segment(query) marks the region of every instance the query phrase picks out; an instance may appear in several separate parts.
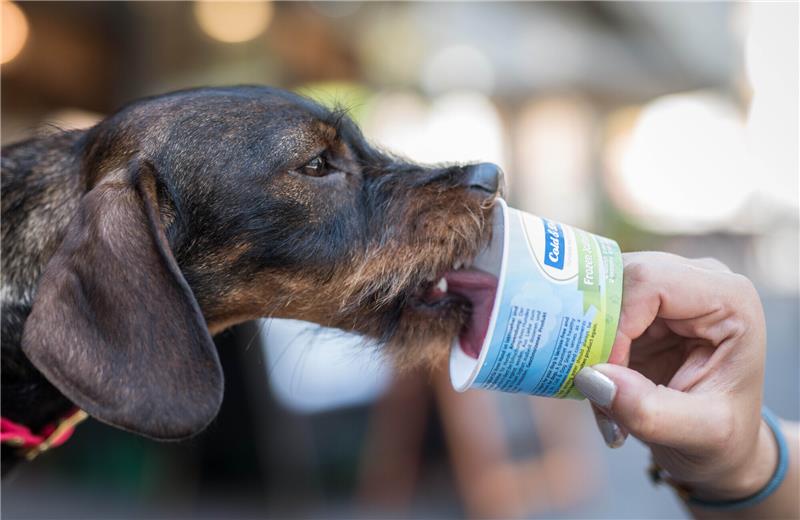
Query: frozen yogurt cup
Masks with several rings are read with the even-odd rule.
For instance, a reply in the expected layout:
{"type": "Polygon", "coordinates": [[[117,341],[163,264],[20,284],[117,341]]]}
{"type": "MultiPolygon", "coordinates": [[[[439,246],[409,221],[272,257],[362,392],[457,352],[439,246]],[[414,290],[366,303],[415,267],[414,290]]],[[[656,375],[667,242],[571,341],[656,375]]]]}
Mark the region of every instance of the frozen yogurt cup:
{"type": "Polygon", "coordinates": [[[583,398],[573,385],[573,377],[582,367],[608,361],[615,337],[620,310],[622,290],[622,260],[619,246],[612,240],[508,207],[504,200],[498,198],[494,215],[492,240],[475,260],[469,273],[447,279],[452,291],[470,295],[473,306],[471,321],[452,344],[450,360],[451,383],[457,391],[478,388],[561,398],[583,398]]]}

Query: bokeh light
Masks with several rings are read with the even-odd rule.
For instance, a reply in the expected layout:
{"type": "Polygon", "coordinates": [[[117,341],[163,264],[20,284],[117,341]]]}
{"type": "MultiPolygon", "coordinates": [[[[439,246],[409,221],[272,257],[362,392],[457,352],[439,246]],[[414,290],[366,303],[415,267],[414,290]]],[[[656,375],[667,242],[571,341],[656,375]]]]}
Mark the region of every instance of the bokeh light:
{"type": "Polygon", "coordinates": [[[522,109],[517,119],[515,150],[515,162],[518,171],[511,190],[515,197],[513,202],[526,210],[580,227],[592,229],[593,202],[595,195],[591,174],[591,141],[593,116],[589,102],[576,96],[563,96],[539,99],[527,103],[522,109]]]}
{"type": "Polygon", "coordinates": [[[64,130],[85,129],[93,126],[102,120],[102,114],[75,108],[65,108],[53,112],[43,117],[43,121],[52,126],[54,131],[64,130]]]}
{"type": "Polygon", "coordinates": [[[369,109],[369,102],[371,98],[371,91],[362,84],[340,81],[342,82],[327,82],[306,84],[296,89],[297,93],[314,100],[331,109],[343,111],[359,125],[369,109]]]}
{"type": "Polygon", "coordinates": [[[786,4],[782,5],[751,3],[747,5],[750,22],[745,45],[745,60],[747,76],[752,88],[752,94],[747,122],[747,139],[756,160],[753,165],[759,178],[758,190],[766,199],[797,215],[798,207],[798,171],[799,167],[797,148],[800,132],[798,128],[798,76],[786,73],[798,64],[797,4],[786,4]],[[790,16],[789,10],[794,10],[794,15],[790,16]]]}
{"type": "Polygon", "coordinates": [[[15,58],[21,51],[25,45],[29,31],[28,22],[24,14],[16,4],[6,0],[2,0],[0,4],[2,24],[2,57],[0,62],[4,64],[9,62],[15,58]]]}
{"type": "Polygon", "coordinates": [[[207,35],[221,42],[232,43],[246,42],[255,38],[265,31],[273,17],[273,6],[271,2],[258,1],[248,2],[231,2],[197,1],[194,5],[194,13],[198,24],[207,35]]]}
{"type": "Polygon", "coordinates": [[[747,151],[742,117],[730,101],[718,95],[705,92],[696,92],[662,97],[646,105],[639,116],[617,168],[610,171],[612,177],[610,195],[620,207],[646,228],[658,231],[694,234],[722,228],[734,218],[752,192],[753,180],[748,174],[749,155],[747,151]]]}
{"type": "Polygon", "coordinates": [[[409,92],[396,92],[378,96],[364,122],[365,132],[379,145],[423,163],[446,163],[480,161],[491,161],[507,168],[504,131],[499,112],[489,97],[479,92],[466,90],[449,92],[428,103],[416,94],[409,92]]]}

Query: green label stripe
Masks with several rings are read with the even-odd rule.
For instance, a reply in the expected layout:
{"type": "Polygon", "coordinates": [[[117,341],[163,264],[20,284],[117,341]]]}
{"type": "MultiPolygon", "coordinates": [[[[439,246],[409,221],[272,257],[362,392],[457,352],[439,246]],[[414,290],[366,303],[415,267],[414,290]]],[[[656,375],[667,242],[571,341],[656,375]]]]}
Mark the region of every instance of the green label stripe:
{"type": "Polygon", "coordinates": [[[578,252],[579,267],[578,278],[578,288],[583,294],[583,312],[587,313],[591,305],[600,310],[601,308],[601,289],[600,285],[603,274],[598,247],[592,236],[580,230],[575,230],[578,252]]]}
{"type": "Polygon", "coordinates": [[[593,304],[597,310],[586,338],[567,377],[554,397],[580,399],[584,397],[574,388],[573,380],[578,371],[584,367],[608,361],[615,338],[621,305],[622,291],[622,261],[619,246],[613,241],[576,230],[577,245],[579,249],[579,276],[578,287],[583,294],[585,314],[593,304]]]}
{"type": "Polygon", "coordinates": [[[602,352],[596,363],[605,363],[610,356],[615,339],[620,315],[623,287],[623,266],[620,248],[616,242],[598,236],[598,241],[601,247],[605,272],[605,304],[606,309],[605,316],[606,324],[602,352]]]}

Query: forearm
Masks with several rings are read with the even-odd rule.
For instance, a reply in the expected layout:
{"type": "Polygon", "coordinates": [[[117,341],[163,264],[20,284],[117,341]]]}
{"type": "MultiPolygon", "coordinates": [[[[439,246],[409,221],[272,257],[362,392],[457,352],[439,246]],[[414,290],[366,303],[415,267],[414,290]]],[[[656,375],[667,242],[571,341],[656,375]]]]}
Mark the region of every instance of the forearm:
{"type": "MultiPolygon", "coordinates": [[[[762,502],[752,507],[735,510],[718,510],[689,506],[689,509],[694,517],[700,519],[785,519],[791,519],[800,518],[800,468],[800,424],[791,422],[781,421],[781,428],[786,439],[789,463],[786,475],[780,487],[762,502]]],[[[754,464],[759,463],[755,459],[754,464]]]]}

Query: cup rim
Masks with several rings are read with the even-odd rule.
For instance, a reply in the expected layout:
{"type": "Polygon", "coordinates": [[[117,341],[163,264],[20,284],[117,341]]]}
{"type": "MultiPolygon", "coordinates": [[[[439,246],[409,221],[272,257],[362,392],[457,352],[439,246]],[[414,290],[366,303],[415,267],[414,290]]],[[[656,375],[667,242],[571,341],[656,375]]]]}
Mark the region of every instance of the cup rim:
{"type": "MultiPolygon", "coordinates": [[[[506,202],[503,198],[496,198],[495,219],[498,215],[502,216],[502,253],[499,272],[497,276],[498,283],[489,323],[481,348],[478,359],[473,358],[465,353],[461,347],[459,337],[454,338],[451,344],[449,369],[451,382],[454,389],[459,392],[463,392],[471,388],[486,361],[489,349],[494,333],[504,290],[508,259],[509,237],[509,225],[510,209],[506,202]]],[[[495,220],[492,224],[496,231],[498,224],[495,220]]],[[[487,247],[491,246],[491,242],[487,247]]]]}

